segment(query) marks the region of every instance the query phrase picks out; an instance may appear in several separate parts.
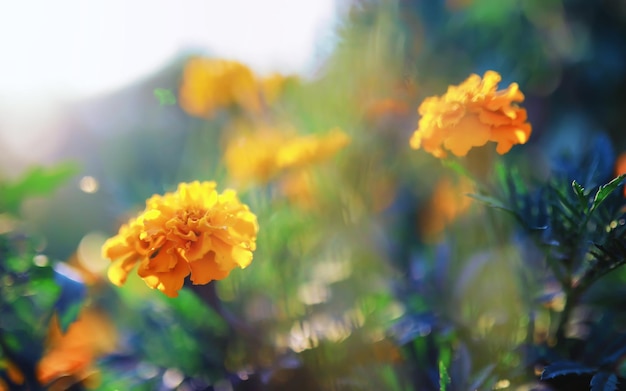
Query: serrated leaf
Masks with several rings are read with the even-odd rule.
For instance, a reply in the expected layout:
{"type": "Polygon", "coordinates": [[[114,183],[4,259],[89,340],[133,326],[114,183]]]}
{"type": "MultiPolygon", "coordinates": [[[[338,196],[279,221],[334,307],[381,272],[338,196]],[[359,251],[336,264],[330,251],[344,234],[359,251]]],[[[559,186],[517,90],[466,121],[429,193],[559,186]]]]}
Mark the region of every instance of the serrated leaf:
{"type": "Polygon", "coordinates": [[[585,191],[584,187],[579,184],[574,180],[572,183],[572,187],[578,199],[579,203],[579,204],[582,208],[586,208],[588,201],[588,199],[584,192],[585,191]]]}
{"type": "Polygon", "coordinates": [[[600,372],[595,374],[591,380],[590,385],[591,386],[590,391],[613,391],[617,390],[618,379],[616,375],[612,373],[606,372],[600,372]]]}
{"type": "Polygon", "coordinates": [[[626,174],[622,174],[614,179],[608,183],[600,187],[594,197],[593,203],[591,209],[591,211],[595,210],[607,197],[621,185],[624,178],[626,178],[626,174]]]}
{"type": "Polygon", "coordinates": [[[37,166],[33,167],[15,182],[11,183],[0,184],[0,212],[4,211],[14,214],[18,214],[20,206],[24,199],[35,196],[44,196],[51,193],[67,180],[79,172],[79,166],[74,163],[64,163],[51,167],[47,167],[37,166]]]}
{"type": "Polygon", "coordinates": [[[157,88],[155,89],[154,89],[153,93],[155,97],[159,102],[160,106],[169,106],[174,105],[178,102],[175,96],[172,92],[171,90],[162,88],[157,88]]]}
{"type": "Polygon", "coordinates": [[[581,364],[576,362],[564,361],[560,361],[549,365],[545,368],[541,375],[541,380],[546,380],[554,378],[559,376],[591,374],[597,371],[596,369],[587,367],[581,364]]]}

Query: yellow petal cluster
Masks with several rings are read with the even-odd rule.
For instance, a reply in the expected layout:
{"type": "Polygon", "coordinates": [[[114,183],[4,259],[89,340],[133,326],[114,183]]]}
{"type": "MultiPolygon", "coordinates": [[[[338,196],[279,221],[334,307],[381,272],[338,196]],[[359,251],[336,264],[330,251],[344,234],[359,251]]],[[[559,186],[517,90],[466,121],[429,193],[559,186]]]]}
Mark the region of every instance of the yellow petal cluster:
{"type": "Polygon", "coordinates": [[[256,217],[246,205],[242,204],[233,190],[226,190],[221,194],[217,192],[215,182],[196,182],[181,183],[176,191],[162,195],[155,195],[146,201],[146,208],[140,215],[121,227],[118,234],[105,242],[102,249],[104,257],[113,260],[107,275],[113,284],[122,285],[133,268],[138,264],[138,274],[150,288],[158,289],[170,297],[176,297],[188,275],[193,284],[204,284],[227,277],[234,267],[246,268],[251,262],[256,245],[258,226],[256,217]]]}
{"type": "Polygon", "coordinates": [[[278,74],[274,74],[264,78],[256,76],[247,66],[236,61],[196,57],[191,59],[187,62],[183,72],[183,79],[180,87],[179,96],[181,107],[190,115],[201,117],[211,117],[217,110],[234,106],[238,106],[251,113],[259,113],[264,104],[271,104],[276,100],[282,91],[285,84],[290,78],[278,74]]]}
{"type": "Polygon", "coordinates": [[[430,97],[424,100],[418,110],[421,117],[417,129],[411,137],[410,144],[413,149],[421,148],[439,158],[446,157],[448,151],[457,156],[465,156],[471,148],[483,146],[490,141],[497,142],[496,151],[500,154],[506,154],[514,145],[526,143],[531,133],[531,126],[527,122],[527,112],[518,106],[516,102],[523,102],[524,96],[517,84],[513,83],[503,90],[496,90],[501,77],[496,71],[487,71],[482,79],[475,73],[458,86],[450,86],[446,94],[440,97],[430,97]]]}
{"type": "Polygon", "coordinates": [[[234,179],[241,182],[266,182],[282,172],[291,169],[322,161],[332,156],[350,142],[349,136],[336,127],[323,135],[298,135],[289,130],[274,128],[261,128],[254,132],[248,132],[232,139],[227,146],[225,154],[225,163],[230,176],[234,179]]]}
{"type": "Polygon", "coordinates": [[[180,89],[180,103],[183,109],[189,114],[202,117],[211,116],[216,109],[223,108],[236,104],[254,112],[259,112],[261,105],[254,73],[246,66],[238,62],[219,59],[193,58],[187,62],[183,74],[183,80],[180,89]]]}

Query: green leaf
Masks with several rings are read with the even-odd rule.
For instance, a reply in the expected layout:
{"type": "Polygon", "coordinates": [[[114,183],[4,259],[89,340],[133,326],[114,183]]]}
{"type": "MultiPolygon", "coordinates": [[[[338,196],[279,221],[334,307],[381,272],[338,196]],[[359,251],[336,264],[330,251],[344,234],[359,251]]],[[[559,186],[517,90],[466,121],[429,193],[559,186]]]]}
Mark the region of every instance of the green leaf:
{"type": "Polygon", "coordinates": [[[468,178],[469,179],[473,180],[473,178],[471,174],[461,163],[456,160],[450,159],[440,159],[441,162],[444,167],[451,169],[456,172],[460,175],[468,178]]]}
{"type": "Polygon", "coordinates": [[[440,377],[439,381],[440,387],[440,391],[446,391],[447,387],[451,380],[448,374],[446,366],[443,360],[439,360],[439,373],[440,377]]]}
{"type": "Polygon", "coordinates": [[[159,102],[160,106],[169,106],[174,105],[178,102],[175,96],[172,92],[171,90],[162,88],[157,88],[155,89],[154,89],[153,93],[155,97],[159,102]]]}
{"type": "Polygon", "coordinates": [[[585,191],[584,187],[583,187],[574,180],[572,183],[572,187],[578,199],[580,207],[582,208],[586,208],[588,203],[588,199],[584,192],[585,191]]]}
{"type": "Polygon", "coordinates": [[[597,192],[594,198],[592,206],[590,212],[594,210],[615,190],[621,185],[624,178],[626,178],[626,173],[617,177],[608,183],[600,187],[597,192]]]}
{"type": "Polygon", "coordinates": [[[50,194],[66,181],[79,172],[79,165],[67,162],[51,167],[34,166],[19,179],[12,183],[8,183],[0,184],[0,212],[8,212],[14,214],[18,214],[21,205],[25,198],[36,196],[45,196],[50,194]]]}
{"type": "Polygon", "coordinates": [[[78,276],[72,276],[74,272],[63,263],[58,263],[54,269],[54,281],[60,288],[60,293],[54,306],[62,332],[66,332],[68,328],[77,318],[82,308],[86,293],[86,289],[83,283],[79,280],[78,276]]]}
{"type": "Polygon", "coordinates": [[[574,375],[591,374],[597,371],[596,369],[587,367],[583,365],[576,362],[566,361],[560,361],[547,366],[541,375],[541,380],[546,380],[554,378],[559,376],[574,375]]]}
{"type": "Polygon", "coordinates": [[[600,372],[595,374],[591,380],[590,385],[591,386],[590,391],[613,391],[617,390],[618,379],[616,375],[612,373],[606,372],[600,372]]]}
{"type": "Polygon", "coordinates": [[[467,196],[475,199],[476,200],[481,202],[487,206],[493,208],[502,210],[507,212],[511,214],[519,221],[523,224],[525,224],[524,220],[516,211],[499,200],[493,197],[484,195],[474,194],[468,193],[467,196]]]}

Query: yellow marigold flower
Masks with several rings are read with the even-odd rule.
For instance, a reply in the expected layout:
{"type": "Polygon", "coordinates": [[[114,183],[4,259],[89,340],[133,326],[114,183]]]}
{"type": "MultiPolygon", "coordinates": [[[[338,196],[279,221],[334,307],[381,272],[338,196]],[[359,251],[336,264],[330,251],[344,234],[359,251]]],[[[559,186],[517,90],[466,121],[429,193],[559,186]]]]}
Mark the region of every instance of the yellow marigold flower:
{"type": "Polygon", "coordinates": [[[413,149],[421,148],[439,158],[447,156],[447,150],[458,156],[464,156],[474,147],[481,147],[489,141],[497,142],[496,151],[500,154],[507,153],[513,145],[526,143],[531,133],[531,126],[526,122],[527,116],[525,109],[519,108],[515,102],[523,102],[524,96],[517,84],[512,82],[505,90],[496,90],[501,77],[496,71],[487,71],[482,79],[475,73],[458,86],[450,86],[446,94],[440,97],[430,97],[424,100],[418,110],[421,117],[418,128],[411,138],[410,144],[413,149]]]}
{"type": "Polygon", "coordinates": [[[239,182],[266,182],[282,172],[291,169],[304,166],[322,161],[330,157],[349,143],[351,138],[338,128],[333,129],[324,135],[311,135],[301,136],[288,129],[262,128],[252,133],[243,134],[231,140],[226,149],[225,156],[225,163],[230,176],[239,182]]]}
{"type": "Polygon", "coordinates": [[[103,256],[113,261],[108,272],[109,279],[116,285],[122,285],[135,265],[139,263],[138,274],[152,289],[158,289],[170,297],[176,297],[188,274],[194,285],[204,284],[227,277],[232,269],[237,266],[244,268],[251,263],[256,245],[258,226],[256,217],[238,198],[234,190],[226,190],[220,194],[216,191],[216,182],[181,183],[176,192],[153,196],[146,201],[146,208],[139,216],[121,227],[118,234],[107,241],[103,246],[103,256]]]}
{"type": "Polygon", "coordinates": [[[238,105],[252,112],[259,112],[261,107],[258,84],[254,74],[248,67],[238,62],[219,59],[193,58],[187,62],[183,74],[183,78],[179,94],[181,107],[189,114],[201,117],[212,116],[215,110],[233,105],[238,105]]]}
{"type": "Polygon", "coordinates": [[[279,149],[276,154],[276,162],[279,169],[284,169],[301,166],[325,160],[347,145],[350,140],[348,136],[338,128],[334,128],[326,134],[321,136],[315,135],[310,135],[297,137],[290,140],[279,149]]]}

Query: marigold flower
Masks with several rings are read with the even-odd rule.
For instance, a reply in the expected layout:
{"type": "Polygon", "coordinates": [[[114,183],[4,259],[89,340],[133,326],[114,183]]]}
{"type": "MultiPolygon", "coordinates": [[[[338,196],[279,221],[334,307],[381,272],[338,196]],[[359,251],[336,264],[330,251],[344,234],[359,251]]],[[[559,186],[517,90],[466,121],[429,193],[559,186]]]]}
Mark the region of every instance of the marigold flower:
{"type": "Polygon", "coordinates": [[[518,107],[516,103],[524,101],[524,96],[515,82],[504,90],[497,91],[497,86],[502,77],[495,71],[487,71],[482,79],[475,73],[458,86],[450,86],[446,94],[440,97],[430,97],[424,100],[418,110],[421,117],[417,129],[411,138],[410,145],[413,149],[421,148],[439,158],[447,156],[447,150],[458,156],[464,156],[474,147],[480,147],[490,141],[497,142],[496,151],[500,154],[505,154],[516,144],[525,144],[531,133],[531,126],[526,122],[527,116],[526,110],[518,107]]]}
{"type": "Polygon", "coordinates": [[[179,91],[181,107],[189,114],[201,117],[212,116],[215,110],[233,105],[238,105],[252,112],[259,112],[261,107],[258,84],[254,74],[248,67],[238,62],[218,59],[193,58],[187,62],[183,74],[183,80],[179,91]]]}
{"type": "Polygon", "coordinates": [[[194,285],[204,284],[227,277],[234,267],[246,268],[251,262],[256,245],[258,226],[256,217],[247,206],[240,202],[234,190],[226,190],[220,194],[216,191],[216,182],[181,183],[176,192],[153,196],[146,201],[146,208],[140,215],[121,227],[118,234],[107,241],[103,246],[103,256],[114,261],[107,272],[111,282],[119,286],[124,284],[130,271],[139,263],[138,274],[150,288],[158,289],[170,297],[176,297],[188,274],[194,285]]]}
{"type": "Polygon", "coordinates": [[[230,176],[239,181],[244,182],[258,181],[262,183],[266,182],[282,172],[290,169],[304,166],[322,161],[330,157],[349,143],[350,139],[344,132],[337,128],[333,129],[324,135],[311,135],[301,136],[288,129],[268,128],[262,128],[252,133],[243,134],[231,140],[226,149],[225,156],[225,162],[230,176]]]}

